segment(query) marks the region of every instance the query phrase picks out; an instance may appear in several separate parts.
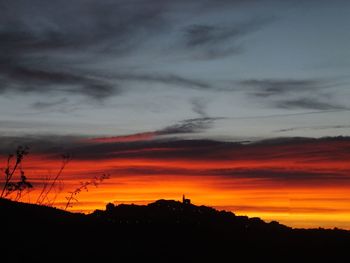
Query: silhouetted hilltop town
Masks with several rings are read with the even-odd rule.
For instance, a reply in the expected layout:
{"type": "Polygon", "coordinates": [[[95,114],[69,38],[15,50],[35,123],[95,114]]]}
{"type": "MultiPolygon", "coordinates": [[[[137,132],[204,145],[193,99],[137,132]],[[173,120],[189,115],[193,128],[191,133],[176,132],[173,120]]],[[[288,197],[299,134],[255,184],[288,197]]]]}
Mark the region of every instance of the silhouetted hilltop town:
{"type": "Polygon", "coordinates": [[[193,205],[184,195],[182,202],[171,200],[161,200],[145,205],[106,204],[106,210],[98,210],[88,215],[66,212],[58,209],[0,199],[0,221],[2,228],[2,233],[1,262],[25,262],[30,260],[34,262],[82,262],[86,261],[109,262],[248,262],[348,262],[348,252],[350,245],[350,232],[345,230],[305,229],[293,229],[275,222],[267,223],[258,218],[249,218],[245,216],[236,216],[233,212],[219,211],[210,207],[193,205]]]}
{"type": "Polygon", "coordinates": [[[230,228],[241,229],[245,231],[268,231],[275,230],[281,231],[291,229],[283,225],[282,225],[275,221],[268,223],[266,223],[259,218],[249,218],[246,216],[236,216],[234,213],[225,211],[219,211],[213,208],[205,206],[198,206],[191,204],[191,201],[183,196],[182,202],[171,200],[166,200],[162,199],[147,205],[130,205],[122,204],[115,206],[114,204],[110,203],[106,205],[106,211],[98,210],[87,216],[100,219],[117,224],[140,224],[175,225],[179,225],[196,227],[198,228],[203,227],[230,228]]]}

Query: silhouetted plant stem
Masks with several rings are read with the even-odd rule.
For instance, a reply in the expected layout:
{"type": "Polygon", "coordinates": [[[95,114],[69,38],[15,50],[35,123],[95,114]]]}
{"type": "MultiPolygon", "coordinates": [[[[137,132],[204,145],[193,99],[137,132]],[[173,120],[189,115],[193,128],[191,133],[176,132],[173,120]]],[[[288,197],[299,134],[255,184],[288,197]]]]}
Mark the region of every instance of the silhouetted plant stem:
{"type": "Polygon", "coordinates": [[[59,181],[58,182],[58,190],[56,190],[54,195],[52,199],[48,200],[49,203],[48,206],[53,206],[54,202],[55,202],[58,195],[62,190],[63,188],[60,184],[63,182],[59,181]]]}
{"type": "Polygon", "coordinates": [[[73,206],[71,205],[72,201],[78,202],[78,199],[75,197],[83,190],[89,191],[88,190],[88,186],[93,185],[96,187],[106,179],[109,179],[110,175],[108,174],[102,174],[101,176],[97,176],[90,180],[91,181],[81,182],[79,187],[78,187],[73,191],[68,193],[70,194],[70,195],[66,197],[67,202],[65,207],[64,210],[65,210],[69,209],[67,208],[73,206]]]}
{"type": "Polygon", "coordinates": [[[37,199],[36,203],[39,204],[40,204],[40,199],[41,201],[42,196],[45,192],[48,185],[48,183],[50,179],[51,178],[47,176],[45,180],[45,183],[37,199]]]}
{"type": "Polygon", "coordinates": [[[10,168],[10,160],[12,159],[13,155],[10,154],[8,157],[7,164],[7,166],[5,170],[5,182],[4,186],[2,190],[1,197],[2,198],[8,186],[8,184],[10,181],[13,175],[16,170],[18,165],[18,161],[16,161],[15,165],[11,173],[9,172],[10,168]]]}
{"type": "Polygon", "coordinates": [[[58,179],[61,175],[66,166],[71,159],[71,156],[67,154],[63,154],[65,155],[62,155],[62,163],[60,168],[58,172],[52,181],[48,189],[46,191],[47,185],[47,183],[45,184],[43,189],[38,198],[38,199],[37,203],[41,205],[42,204],[44,203],[45,199],[48,200],[47,204],[50,204],[50,199],[49,201],[48,196],[54,187],[58,179]]]}

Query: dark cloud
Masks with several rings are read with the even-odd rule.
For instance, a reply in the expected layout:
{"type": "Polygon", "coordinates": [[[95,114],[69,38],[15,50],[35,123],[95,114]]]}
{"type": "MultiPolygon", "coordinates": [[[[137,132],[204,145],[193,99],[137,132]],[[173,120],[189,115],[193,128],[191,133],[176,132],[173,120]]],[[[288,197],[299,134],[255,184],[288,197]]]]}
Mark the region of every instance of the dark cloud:
{"type": "Polygon", "coordinates": [[[171,135],[189,133],[194,133],[211,128],[215,120],[220,119],[222,118],[215,118],[203,117],[205,118],[188,119],[181,122],[177,124],[166,127],[162,129],[155,132],[159,135],[171,135]]]}
{"type": "Polygon", "coordinates": [[[287,128],[274,131],[276,132],[287,132],[299,130],[316,130],[333,129],[346,129],[350,128],[350,125],[326,125],[322,126],[318,126],[302,127],[297,127],[287,128]]]}
{"type": "MultiPolygon", "coordinates": [[[[34,154],[39,153],[44,155],[48,158],[56,158],[60,154],[68,152],[72,154],[75,159],[99,160],[113,158],[158,158],[165,159],[182,158],[205,159],[209,158],[218,159],[223,157],[215,150],[218,147],[225,147],[226,143],[206,140],[182,140],[174,138],[151,140],[146,140],[126,142],[115,141],[97,142],[90,140],[85,137],[80,136],[32,136],[22,137],[0,136],[0,154],[4,154],[13,153],[18,145],[26,145],[30,147],[30,152],[34,154]]],[[[170,130],[164,132],[164,134],[169,134],[170,130]]],[[[180,131],[174,130],[175,133],[180,131]]]]}
{"type": "MultiPolygon", "coordinates": [[[[328,186],[341,183],[350,184],[349,169],[346,165],[350,156],[350,139],[346,137],[314,139],[302,138],[296,138],[267,140],[249,144],[203,140],[162,139],[147,141],[121,142],[98,142],[82,137],[56,136],[37,136],[24,138],[6,137],[0,137],[0,154],[4,155],[15,151],[17,145],[29,145],[31,154],[41,154],[41,158],[45,158],[57,160],[62,153],[70,153],[75,161],[86,160],[101,161],[115,159],[115,166],[109,164],[106,171],[112,174],[131,175],[160,175],[213,176],[235,179],[254,179],[254,183],[274,183],[278,186],[288,186],[298,184],[312,186],[323,184],[328,186]],[[132,161],[128,167],[118,165],[118,160],[141,160],[150,160],[150,165],[142,166],[137,165],[133,166],[132,161]],[[180,160],[198,165],[178,167],[175,162],[165,165],[161,162],[180,160]],[[294,164],[292,169],[286,168],[285,163],[294,164]],[[327,167],[320,165],[327,162],[327,167]],[[220,167],[224,163],[226,167],[220,167]]],[[[232,184],[226,182],[222,187],[234,187],[235,180],[232,184]]]]}
{"type": "Polygon", "coordinates": [[[152,5],[145,1],[115,1],[103,0],[98,2],[90,0],[84,1],[80,0],[72,1],[49,2],[41,0],[34,0],[30,3],[23,1],[1,1],[1,6],[4,14],[1,19],[2,25],[2,29],[0,34],[1,46],[11,52],[17,52],[38,51],[42,52],[59,50],[61,48],[77,51],[81,48],[95,48],[101,52],[111,49],[118,51],[125,52],[125,49],[129,49],[133,41],[147,33],[156,32],[165,25],[161,15],[165,5],[160,2],[152,5]]]}
{"type": "Polygon", "coordinates": [[[43,93],[55,91],[71,94],[80,94],[99,99],[103,99],[117,93],[119,87],[115,84],[112,85],[103,79],[91,77],[91,73],[84,72],[78,67],[69,65],[76,60],[81,62],[79,57],[83,57],[99,54],[125,54],[137,44],[139,39],[158,31],[163,26],[161,10],[163,5],[159,3],[153,6],[144,1],[137,3],[133,0],[129,3],[122,1],[68,1],[52,2],[33,0],[30,4],[26,1],[1,1],[0,4],[2,12],[0,32],[0,67],[2,83],[0,91],[25,92],[38,92],[43,93]]]}
{"type": "MultiPolygon", "coordinates": [[[[63,136],[34,136],[25,138],[7,137],[0,137],[0,155],[6,155],[15,151],[18,145],[28,145],[30,149],[30,156],[40,154],[40,159],[59,160],[62,153],[70,153],[73,158],[72,162],[87,161],[91,160],[103,163],[104,160],[114,160],[115,165],[108,164],[104,171],[108,173],[126,176],[131,175],[147,175],[212,176],[230,179],[249,179],[246,183],[255,185],[265,183],[279,187],[295,185],[304,185],[310,187],[324,185],[329,186],[342,184],[346,185],[350,184],[349,169],[345,164],[349,161],[350,138],[346,137],[314,139],[302,138],[277,139],[261,141],[254,143],[225,142],[221,141],[201,140],[162,139],[126,142],[97,142],[88,138],[63,136]],[[131,161],[127,167],[118,165],[121,160],[131,161]],[[138,160],[149,161],[149,165],[140,166],[138,160]],[[195,165],[177,165],[177,161],[187,162],[195,165]],[[293,169],[286,168],[286,163],[293,164],[293,169]],[[319,164],[328,164],[327,168],[319,164]],[[133,159],[137,165],[131,164],[133,159]]],[[[236,181],[226,181],[219,187],[228,188],[237,188],[236,181]]],[[[83,176],[90,172],[86,171],[83,176]]]]}
{"type": "MultiPolygon", "coordinates": [[[[121,143],[121,149],[126,149],[130,147],[137,149],[141,145],[148,145],[148,138],[161,140],[165,136],[169,138],[165,141],[173,140],[180,135],[195,133],[199,133],[207,129],[211,128],[215,121],[223,118],[197,118],[195,119],[188,119],[155,131],[107,138],[102,138],[94,141],[103,143],[101,145],[92,143],[94,140],[90,141],[84,136],[66,136],[44,135],[19,137],[13,136],[0,136],[0,154],[5,154],[13,151],[19,145],[27,145],[33,147],[34,151],[44,152],[50,154],[53,152],[64,151],[80,152],[80,150],[90,152],[94,154],[99,152],[103,157],[111,153],[107,149],[112,148],[121,143]],[[136,138],[135,140],[130,140],[131,137],[136,138]],[[122,144],[127,141],[130,144],[122,144]],[[146,140],[144,135],[148,135],[146,140]],[[105,144],[103,142],[110,143],[112,144],[105,144]]],[[[22,123],[3,121],[0,124],[3,124],[15,128],[33,128],[45,125],[44,123],[22,123]]],[[[34,105],[39,109],[44,109],[67,102],[64,98],[61,100],[51,102],[53,103],[39,102],[34,105]]]]}
{"type": "Polygon", "coordinates": [[[188,47],[194,47],[198,46],[203,45],[209,42],[214,42],[219,41],[228,37],[230,36],[224,32],[220,32],[220,30],[219,29],[214,27],[215,26],[197,25],[192,25],[185,29],[187,43],[186,43],[188,47]]]}
{"type": "MultiPolygon", "coordinates": [[[[165,166],[156,166],[152,165],[144,166],[137,166],[133,167],[132,165],[127,167],[119,167],[113,168],[108,171],[112,174],[133,175],[165,175],[163,176],[171,175],[202,176],[215,176],[234,179],[254,179],[261,182],[279,184],[283,187],[283,184],[290,186],[291,184],[295,185],[298,184],[303,185],[307,184],[312,186],[315,182],[319,186],[320,184],[329,185],[333,184],[337,185],[340,182],[350,184],[350,177],[346,176],[346,172],[342,171],[336,171],[332,172],[322,171],[294,170],[287,170],[282,168],[278,169],[274,168],[268,169],[255,168],[255,169],[250,168],[224,169],[206,169],[190,168],[165,166]]],[[[228,187],[232,187],[231,183],[228,187]]]]}
{"type": "Polygon", "coordinates": [[[275,104],[277,108],[288,109],[303,109],[322,110],[345,110],[348,108],[347,107],[336,104],[331,103],[322,101],[312,98],[299,98],[301,99],[284,100],[280,101],[275,104]]]}
{"type": "Polygon", "coordinates": [[[277,96],[284,95],[288,93],[304,92],[308,92],[310,91],[314,92],[323,88],[328,87],[328,85],[326,85],[322,82],[318,80],[278,80],[270,79],[260,80],[253,79],[249,80],[245,80],[240,82],[240,84],[248,88],[252,95],[260,97],[264,97],[277,96]]]}
{"type": "MultiPolygon", "coordinates": [[[[228,142],[207,140],[187,140],[174,137],[166,138],[158,138],[151,140],[127,141],[105,140],[94,140],[84,137],[62,136],[0,137],[0,154],[6,154],[13,151],[19,145],[27,145],[32,148],[32,152],[58,156],[56,155],[63,152],[69,152],[73,154],[75,159],[87,159],[95,160],[115,158],[128,159],[174,159],[206,161],[228,161],[232,162],[263,161],[292,160],[298,163],[314,163],[321,162],[325,160],[332,161],[347,161],[349,157],[349,137],[324,138],[320,139],[297,138],[266,140],[253,143],[228,142]]],[[[164,134],[168,134],[173,131],[176,135],[177,130],[172,131],[165,129],[164,134]]]]}
{"type": "Polygon", "coordinates": [[[349,109],[343,109],[341,110],[326,110],[310,111],[295,113],[290,113],[274,114],[249,116],[235,117],[228,118],[234,120],[254,119],[261,119],[278,118],[291,117],[309,115],[317,115],[321,114],[330,113],[345,112],[350,111],[349,109]]]}
{"type": "Polygon", "coordinates": [[[240,42],[244,36],[253,32],[259,29],[272,19],[256,19],[245,23],[240,22],[227,26],[223,26],[200,24],[196,24],[188,26],[184,29],[185,44],[188,49],[194,51],[194,57],[202,59],[213,59],[222,57],[236,53],[240,53],[242,50],[242,43],[240,42]]]}
{"type": "Polygon", "coordinates": [[[146,74],[140,73],[136,74],[132,74],[128,73],[129,74],[116,74],[112,77],[120,81],[132,82],[133,81],[145,83],[161,83],[169,85],[174,85],[178,87],[192,88],[197,89],[207,89],[212,88],[210,84],[203,81],[181,77],[176,75],[170,74],[149,74],[151,73],[146,74]]]}
{"type": "Polygon", "coordinates": [[[19,92],[23,93],[34,92],[38,93],[59,92],[65,94],[85,95],[91,98],[100,99],[104,99],[122,92],[121,84],[130,82],[151,83],[161,83],[178,87],[198,89],[208,89],[212,87],[207,83],[206,82],[182,77],[170,74],[145,74],[141,73],[137,74],[115,74],[112,78],[101,75],[97,78],[97,77],[77,72],[72,73],[66,72],[59,72],[44,70],[37,70],[25,68],[18,68],[14,69],[8,68],[1,73],[6,74],[2,87],[0,85],[0,92],[19,92]],[[109,83],[113,80],[113,84],[109,83]]]}
{"type": "MultiPolygon", "coordinates": [[[[193,11],[200,10],[204,12],[210,12],[211,8],[231,8],[238,4],[242,4],[242,1],[222,1],[218,2],[213,0],[200,1],[177,1],[143,0],[139,1],[83,0],[50,2],[42,0],[25,1],[21,0],[14,1],[0,0],[1,15],[0,20],[0,78],[2,82],[0,92],[10,92],[14,93],[33,92],[37,93],[58,92],[67,95],[82,95],[101,100],[117,94],[121,92],[120,82],[131,81],[158,83],[183,87],[204,89],[212,87],[207,83],[179,76],[175,74],[140,72],[132,68],[128,69],[120,59],[132,55],[139,50],[146,50],[144,46],[147,41],[171,37],[172,33],[181,30],[180,25],[183,21],[181,17],[185,14],[190,15],[193,11]],[[113,59],[117,63],[116,75],[109,77],[104,77],[105,69],[98,62],[113,59]],[[120,72],[120,68],[125,68],[124,73],[120,72]],[[88,70],[86,65],[93,65],[88,70]]],[[[196,48],[200,46],[203,54],[207,57],[214,57],[236,50],[238,45],[231,45],[229,41],[234,41],[260,27],[264,23],[255,21],[238,22],[229,26],[207,25],[191,25],[185,28],[185,37],[186,47],[180,45],[173,48],[174,52],[184,52],[188,49],[196,48]]],[[[165,50],[161,46],[158,50],[165,50]]]]}
{"type": "Polygon", "coordinates": [[[313,183],[311,182],[322,180],[324,184],[328,185],[331,180],[334,184],[337,181],[345,181],[350,182],[350,177],[345,176],[344,172],[334,171],[336,172],[316,171],[295,170],[275,169],[260,169],[240,168],[238,169],[226,169],[208,170],[204,172],[210,175],[218,175],[227,177],[228,176],[239,179],[243,178],[247,178],[273,181],[274,182],[297,183],[303,184],[306,182],[313,183]]]}
{"type": "Polygon", "coordinates": [[[13,136],[0,136],[0,155],[6,155],[10,153],[14,153],[18,146],[28,146],[30,149],[30,153],[37,154],[35,153],[46,154],[49,158],[52,154],[56,156],[66,152],[66,150],[73,148],[78,147],[83,144],[83,137],[79,136],[71,136],[49,135],[38,135],[36,136],[23,136],[19,137],[13,136]]]}
{"type": "Polygon", "coordinates": [[[75,94],[79,94],[86,95],[92,98],[99,99],[103,99],[119,92],[116,84],[112,85],[105,81],[86,76],[78,72],[73,73],[46,69],[37,69],[26,66],[6,64],[0,65],[3,82],[0,88],[0,92],[25,93],[33,92],[38,93],[52,93],[75,94]]]}
{"type": "Polygon", "coordinates": [[[267,102],[272,106],[281,109],[301,109],[326,111],[337,110],[347,110],[347,107],[332,102],[333,95],[324,91],[335,86],[335,84],[325,80],[312,79],[308,80],[275,80],[271,79],[259,80],[252,79],[250,80],[246,80],[239,82],[242,86],[248,89],[248,94],[261,101],[267,102]]]}

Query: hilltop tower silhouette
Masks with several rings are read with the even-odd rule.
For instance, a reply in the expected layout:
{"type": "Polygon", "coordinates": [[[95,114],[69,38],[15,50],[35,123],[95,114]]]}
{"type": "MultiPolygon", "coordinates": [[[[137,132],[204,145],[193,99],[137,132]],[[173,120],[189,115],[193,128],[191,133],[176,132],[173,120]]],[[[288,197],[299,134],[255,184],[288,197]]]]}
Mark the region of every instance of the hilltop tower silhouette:
{"type": "Polygon", "coordinates": [[[190,199],[186,199],[184,194],[183,193],[182,203],[185,204],[191,204],[191,200],[190,199]]]}

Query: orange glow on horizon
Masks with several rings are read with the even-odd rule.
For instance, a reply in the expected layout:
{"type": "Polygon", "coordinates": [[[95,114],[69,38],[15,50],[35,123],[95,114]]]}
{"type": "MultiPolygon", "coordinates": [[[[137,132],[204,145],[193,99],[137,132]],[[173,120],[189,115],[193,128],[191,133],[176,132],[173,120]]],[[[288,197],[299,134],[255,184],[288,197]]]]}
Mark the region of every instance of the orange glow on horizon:
{"type": "MultiPolygon", "coordinates": [[[[232,211],[238,215],[247,215],[251,217],[260,217],[267,221],[275,220],[293,227],[336,227],[350,229],[350,199],[349,195],[350,185],[350,162],[349,141],[331,142],[324,141],[312,144],[288,145],[258,145],[220,150],[214,157],[184,157],[180,154],[172,155],[175,150],[171,148],[164,149],[155,147],[146,149],[118,150],[103,158],[95,159],[74,158],[64,170],[60,178],[61,189],[57,188],[52,193],[51,199],[55,196],[54,207],[63,208],[66,202],[65,197],[82,182],[87,181],[106,172],[112,176],[97,187],[90,185],[88,192],[82,191],[78,196],[79,202],[73,204],[71,211],[90,212],[96,209],[103,209],[107,202],[144,204],[160,199],[172,199],[179,200],[184,193],[194,204],[211,206],[232,211]],[[337,156],[327,154],[330,149],[340,152],[337,156]],[[159,157],[146,155],[160,152],[159,157]],[[224,158],[215,158],[221,154],[224,158]]],[[[34,203],[47,176],[53,177],[60,168],[60,160],[44,154],[32,154],[24,159],[23,166],[29,181],[33,182],[35,187],[30,193],[23,195],[22,201],[34,203]]],[[[6,157],[1,155],[0,162],[4,165],[6,157]]],[[[176,151],[184,151],[181,147],[176,151]]]]}

